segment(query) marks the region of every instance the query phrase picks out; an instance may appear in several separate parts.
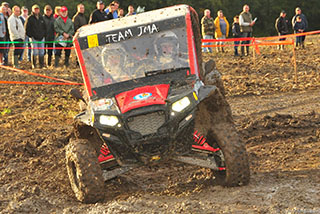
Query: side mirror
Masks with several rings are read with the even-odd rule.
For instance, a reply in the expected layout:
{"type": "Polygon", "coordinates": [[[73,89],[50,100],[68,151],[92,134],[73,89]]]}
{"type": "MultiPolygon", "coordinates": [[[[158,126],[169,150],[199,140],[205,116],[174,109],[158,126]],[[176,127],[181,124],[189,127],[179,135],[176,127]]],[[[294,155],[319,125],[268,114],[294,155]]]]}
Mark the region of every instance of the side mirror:
{"type": "Polygon", "coordinates": [[[76,88],[72,89],[71,88],[70,94],[75,98],[78,100],[81,100],[86,103],[85,99],[84,99],[80,90],[76,88]]]}

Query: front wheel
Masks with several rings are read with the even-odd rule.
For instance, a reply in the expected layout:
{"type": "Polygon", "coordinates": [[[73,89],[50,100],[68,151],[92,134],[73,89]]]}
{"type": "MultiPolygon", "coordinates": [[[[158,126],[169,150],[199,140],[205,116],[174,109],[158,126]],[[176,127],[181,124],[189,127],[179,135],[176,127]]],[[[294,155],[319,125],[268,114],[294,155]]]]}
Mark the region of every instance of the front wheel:
{"type": "Polygon", "coordinates": [[[197,144],[192,146],[194,151],[195,150],[199,152],[207,157],[207,160],[211,161],[217,166],[215,170],[211,170],[215,178],[215,182],[219,185],[228,186],[239,186],[248,184],[250,179],[250,173],[248,160],[248,156],[244,145],[239,138],[237,133],[233,126],[229,124],[220,125],[221,129],[209,130],[206,137],[202,136],[201,134],[196,131],[194,134],[194,139],[197,144]]]}
{"type": "Polygon", "coordinates": [[[250,180],[250,173],[248,157],[245,146],[239,137],[234,127],[227,123],[220,125],[221,130],[210,131],[208,132],[207,139],[208,144],[212,147],[218,149],[212,156],[217,164],[219,169],[218,171],[213,171],[216,181],[219,185],[228,186],[239,186],[248,184],[250,180]]]}
{"type": "Polygon", "coordinates": [[[101,168],[99,164],[96,151],[89,144],[88,140],[84,139],[71,139],[69,143],[66,148],[66,165],[69,178],[72,189],[74,192],[77,199],[82,202],[87,203],[94,203],[103,199],[104,197],[104,193],[103,189],[104,185],[104,181],[101,168]]]}

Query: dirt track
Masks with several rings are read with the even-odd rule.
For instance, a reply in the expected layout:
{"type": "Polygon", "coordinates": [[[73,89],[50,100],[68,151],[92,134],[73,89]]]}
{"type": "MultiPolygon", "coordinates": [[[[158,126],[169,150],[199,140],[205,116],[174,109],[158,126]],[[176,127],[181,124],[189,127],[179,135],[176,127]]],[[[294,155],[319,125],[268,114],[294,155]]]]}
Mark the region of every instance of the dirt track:
{"type": "MultiPolygon", "coordinates": [[[[250,184],[244,187],[226,188],[215,185],[206,170],[200,168],[179,163],[170,163],[152,168],[146,167],[135,170],[105,184],[106,198],[104,202],[93,205],[85,205],[77,202],[70,187],[64,163],[64,147],[68,142],[71,128],[72,118],[78,111],[78,103],[67,94],[71,86],[32,86],[0,85],[0,137],[0,213],[320,213],[320,79],[319,44],[308,42],[308,50],[300,50],[298,58],[298,82],[294,83],[294,74],[291,67],[291,52],[287,50],[280,54],[273,50],[262,50],[263,55],[258,57],[254,66],[251,58],[240,59],[232,57],[230,52],[216,58],[218,69],[223,73],[228,100],[231,105],[237,127],[246,144],[250,159],[252,177],[250,184]]],[[[70,71],[49,69],[36,72],[80,82],[82,77],[75,65],[70,71]]],[[[38,81],[42,79],[0,69],[0,80],[38,81]]],[[[212,56],[205,55],[206,60],[212,56]]]]}

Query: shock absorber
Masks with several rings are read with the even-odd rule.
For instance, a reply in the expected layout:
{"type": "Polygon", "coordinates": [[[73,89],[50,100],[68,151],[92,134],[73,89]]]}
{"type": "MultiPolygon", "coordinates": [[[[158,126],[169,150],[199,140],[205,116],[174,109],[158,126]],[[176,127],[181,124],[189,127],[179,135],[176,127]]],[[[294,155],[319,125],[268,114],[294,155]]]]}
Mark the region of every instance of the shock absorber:
{"type": "MultiPolygon", "coordinates": [[[[206,141],[207,139],[201,133],[196,130],[195,130],[193,134],[193,138],[194,142],[198,145],[192,145],[193,148],[197,150],[207,151],[217,153],[215,152],[220,152],[221,154],[220,148],[214,148],[209,145],[206,141]]],[[[226,170],[226,168],[224,167],[219,167],[219,170],[222,171],[226,170]]]]}
{"type": "Polygon", "coordinates": [[[196,130],[195,130],[193,134],[193,138],[194,142],[198,145],[192,145],[193,148],[203,150],[214,152],[216,152],[220,150],[220,148],[214,148],[212,147],[206,142],[207,140],[201,133],[196,130]]]}

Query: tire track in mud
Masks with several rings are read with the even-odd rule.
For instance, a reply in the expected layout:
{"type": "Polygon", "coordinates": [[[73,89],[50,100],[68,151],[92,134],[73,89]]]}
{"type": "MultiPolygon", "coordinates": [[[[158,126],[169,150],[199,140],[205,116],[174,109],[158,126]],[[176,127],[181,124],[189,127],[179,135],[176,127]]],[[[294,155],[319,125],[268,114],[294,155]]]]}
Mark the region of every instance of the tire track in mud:
{"type": "Polygon", "coordinates": [[[233,111],[234,118],[240,118],[243,116],[254,116],[270,114],[274,113],[295,114],[304,113],[313,111],[320,112],[320,90],[313,90],[308,92],[284,93],[274,94],[259,96],[253,95],[230,97],[228,99],[229,102],[233,111]]]}

